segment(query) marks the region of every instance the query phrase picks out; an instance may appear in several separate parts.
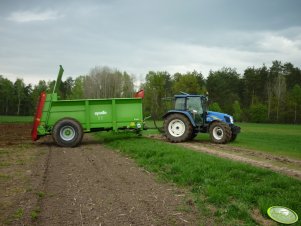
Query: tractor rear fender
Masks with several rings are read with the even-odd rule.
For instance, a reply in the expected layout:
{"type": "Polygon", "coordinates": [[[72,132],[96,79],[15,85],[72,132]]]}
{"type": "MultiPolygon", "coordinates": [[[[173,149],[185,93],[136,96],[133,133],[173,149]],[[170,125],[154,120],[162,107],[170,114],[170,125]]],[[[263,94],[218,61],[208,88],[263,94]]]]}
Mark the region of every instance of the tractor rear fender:
{"type": "Polygon", "coordinates": [[[164,119],[169,115],[176,113],[178,114],[182,114],[186,116],[189,120],[194,128],[195,127],[196,127],[195,121],[193,119],[191,115],[192,114],[187,113],[189,112],[183,111],[175,110],[171,110],[169,111],[165,114],[164,114],[162,118],[164,119]]]}

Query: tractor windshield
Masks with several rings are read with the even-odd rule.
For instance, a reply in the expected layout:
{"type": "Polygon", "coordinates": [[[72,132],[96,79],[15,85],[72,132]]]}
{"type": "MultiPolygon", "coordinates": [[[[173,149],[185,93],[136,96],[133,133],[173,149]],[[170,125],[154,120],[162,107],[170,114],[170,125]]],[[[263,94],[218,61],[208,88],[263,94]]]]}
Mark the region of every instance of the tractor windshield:
{"type": "Polygon", "coordinates": [[[201,99],[200,97],[188,97],[187,100],[187,109],[190,111],[196,111],[196,113],[201,114],[203,114],[203,111],[201,99]]]}

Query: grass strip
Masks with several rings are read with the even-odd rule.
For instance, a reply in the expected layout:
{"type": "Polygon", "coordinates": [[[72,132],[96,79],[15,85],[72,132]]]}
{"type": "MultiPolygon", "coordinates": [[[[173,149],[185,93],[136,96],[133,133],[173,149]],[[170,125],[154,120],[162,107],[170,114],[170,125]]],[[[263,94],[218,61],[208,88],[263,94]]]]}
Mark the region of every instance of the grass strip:
{"type": "Polygon", "coordinates": [[[229,225],[258,225],[252,216],[252,210],[259,209],[262,215],[267,217],[266,211],[270,206],[281,205],[288,207],[301,214],[301,182],[297,180],[275,173],[271,171],[258,168],[245,164],[223,159],[217,157],[195,152],[188,149],[164,142],[127,134],[97,133],[96,135],[104,144],[121,152],[135,159],[139,165],[144,167],[149,171],[156,173],[163,180],[172,182],[190,189],[196,198],[196,203],[202,212],[209,206],[214,206],[214,212],[211,207],[208,214],[213,214],[218,222],[229,225]]]}

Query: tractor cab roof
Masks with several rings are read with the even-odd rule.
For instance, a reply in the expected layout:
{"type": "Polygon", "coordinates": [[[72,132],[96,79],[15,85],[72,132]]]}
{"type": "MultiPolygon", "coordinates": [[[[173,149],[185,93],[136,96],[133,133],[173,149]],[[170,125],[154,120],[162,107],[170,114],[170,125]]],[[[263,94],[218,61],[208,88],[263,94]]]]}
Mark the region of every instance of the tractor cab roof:
{"type": "Polygon", "coordinates": [[[179,98],[194,97],[205,97],[205,95],[201,95],[187,94],[179,94],[174,96],[176,97],[174,98],[179,98]]]}

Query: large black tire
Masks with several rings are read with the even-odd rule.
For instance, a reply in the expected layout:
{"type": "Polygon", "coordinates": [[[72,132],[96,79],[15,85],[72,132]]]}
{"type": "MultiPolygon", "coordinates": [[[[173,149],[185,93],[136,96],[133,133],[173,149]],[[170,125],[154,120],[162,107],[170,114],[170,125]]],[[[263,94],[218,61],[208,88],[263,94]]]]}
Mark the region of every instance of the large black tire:
{"type": "Polygon", "coordinates": [[[237,136],[237,134],[233,134],[233,132],[230,140],[230,142],[236,141],[235,140],[237,136]]]}
{"type": "Polygon", "coordinates": [[[80,144],[82,140],[83,136],[83,130],[80,124],[80,123],[73,119],[67,118],[66,118],[57,122],[53,128],[52,133],[53,138],[57,145],[64,147],[74,147],[80,144]]]}
{"type": "Polygon", "coordinates": [[[167,138],[170,142],[178,143],[179,142],[184,142],[191,139],[193,131],[193,127],[191,123],[187,117],[181,114],[178,114],[174,113],[176,114],[171,114],[169,115],[165,118],[163,127],[164,127],[165,134],[167,138]]]}
{"type": "Polygon", "coordinates": [[[211,142],[219,144],[224,144],[230,141],[231,137],[232,137],[232,133],[231,129],[229,125],[223,122],[216,122],[218,121],[211,123],[209,130],[211,142]]]}
{"type": "Polygon", "coordinates": [[[193,140],[198,134],[197,132],[193,132],[189,140],[193,140]]]}

